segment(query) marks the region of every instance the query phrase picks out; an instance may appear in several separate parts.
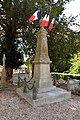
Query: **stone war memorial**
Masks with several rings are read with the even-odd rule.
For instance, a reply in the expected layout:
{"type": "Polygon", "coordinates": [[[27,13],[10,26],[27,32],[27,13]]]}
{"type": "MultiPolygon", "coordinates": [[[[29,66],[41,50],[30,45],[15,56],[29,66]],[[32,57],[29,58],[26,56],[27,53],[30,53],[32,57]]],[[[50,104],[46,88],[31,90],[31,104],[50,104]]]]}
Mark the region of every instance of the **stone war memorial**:
{"type": "Polygon", "coordinates": [[[32,105],[34,107],[41,106],[41,105],[53,103],[58,102],[69,99],[70,97],[71,99],[71,92],[57,87],[55,86],[53,86],[52,79],[50,73],[50,64],[51,62],[48,55],[48,51],[47,38],[47,31],[43,28],[45,27],[41,27],[39,31],[37,33],[37,41],[36,54],[33,62],[34,66],[34,71],[33,78],[29,81],[24,80],[24,82],[23,86],[18,86],[17,90],[16,90],[18,94],[19,95],[32,105]],[[29,82],[31,82],[30,85],[32,84],[32,85],[31,89],[28,89],[28,86],[29,82]]]}

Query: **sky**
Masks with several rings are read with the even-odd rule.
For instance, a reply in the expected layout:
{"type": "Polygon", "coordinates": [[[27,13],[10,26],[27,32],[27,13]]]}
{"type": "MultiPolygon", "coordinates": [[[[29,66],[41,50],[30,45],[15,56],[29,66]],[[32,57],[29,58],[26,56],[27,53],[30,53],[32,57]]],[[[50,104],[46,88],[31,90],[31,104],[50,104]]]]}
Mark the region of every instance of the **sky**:
{"type": "MultiPolygon", "coordinates": [[[[73,16],[79,15],[79,16],[76,21],[77,23],[78,21],[80,25],[80,0],[75,0],[73,1],[72,1],[64,6],[67,8],[65,9],[64,13],[68,18],[72,13],[72,17],[73,16]]],[[[71,27],[70,28],[77,31],[78,30],[80,30],[80,27],[73,26],[71,27]]]]}

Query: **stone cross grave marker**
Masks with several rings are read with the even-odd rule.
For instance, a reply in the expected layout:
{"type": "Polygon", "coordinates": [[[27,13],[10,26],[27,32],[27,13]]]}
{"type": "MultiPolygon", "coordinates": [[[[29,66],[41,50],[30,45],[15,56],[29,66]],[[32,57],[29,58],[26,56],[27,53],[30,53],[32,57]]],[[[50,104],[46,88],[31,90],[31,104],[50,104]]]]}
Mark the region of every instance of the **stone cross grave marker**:
{"type": "Polygon", "coordinates": [[[3,60],[2,58],[3,62],[3,66],[1,78],[1,85],[0,86],[3,88],[8,87],[7,84],[6,79],[6,75],[5,66],[5,62],[6,58],[4,53],[3,56],[3,60]]]}
{"type": "Polygon", "coordinates": [[[5,54],[3,54],[3,69],[5,69],[5,61],[6,59],[5,54]]]}

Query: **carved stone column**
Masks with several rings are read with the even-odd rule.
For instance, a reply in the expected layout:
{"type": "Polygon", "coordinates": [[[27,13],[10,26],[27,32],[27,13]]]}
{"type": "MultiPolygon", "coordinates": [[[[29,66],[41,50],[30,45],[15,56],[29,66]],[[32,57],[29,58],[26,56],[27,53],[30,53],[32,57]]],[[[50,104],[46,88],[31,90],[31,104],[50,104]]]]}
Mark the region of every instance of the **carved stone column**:
{"type": "Polygon", "coordinates": [[[47,32],[42,26],[41,29],[38,31],[37,36],[37,40],[36,55],[34,61],[33,60],[34,66],[34,72],[33,79],[35,80],[39,91],[43,91],[42,90],[40,90],[44,88],[46,92],[47,91],[51,90],[52,82],[50,74],[50,64],[51,62],[48,55],[48,51],[47,38],[47,32]]]}
{"type": "Polygon", "coordinates": [[[22,88],[17,88],[17,93],[23,98],[27,101],[34,107],[35,107],[46,104],[58,102],[69,99],[71,97],[71,93],[66,91],[60,88],[55,87],[57,86],[53,86],[50,74],[50,64],[51,62],[48,55],[48,51],[47,38],[47,32],[42,26],[41,29],[38,31],[37,36],[37,40],[36,55],[33,62],[34,66],[34,71],[32,80],[35,81],[34,88],[33,86],[33,91],[28,91],[27,93],[23,93],[23,92],[22,88]]]}

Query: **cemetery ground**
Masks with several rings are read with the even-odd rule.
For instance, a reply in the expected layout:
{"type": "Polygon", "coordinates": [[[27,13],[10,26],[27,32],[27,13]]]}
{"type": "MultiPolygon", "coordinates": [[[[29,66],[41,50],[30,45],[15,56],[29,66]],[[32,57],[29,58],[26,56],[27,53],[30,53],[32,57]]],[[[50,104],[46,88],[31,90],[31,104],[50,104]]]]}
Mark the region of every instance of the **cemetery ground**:
{"type": "Polygon", "coordinates": [[[54,103],[42,106],[35,108],[32,107],[32,106],[19,96],[17,95],[16,90],[16,86],[9,84],[9,90],[5,91],[0,91],[0,120],[80,120],[80,96],[74,95],[71,96],[71,99],[63,101],[58,103],[54,103]]]}

